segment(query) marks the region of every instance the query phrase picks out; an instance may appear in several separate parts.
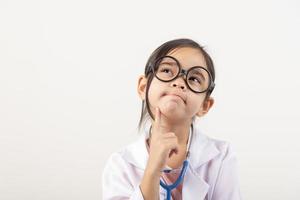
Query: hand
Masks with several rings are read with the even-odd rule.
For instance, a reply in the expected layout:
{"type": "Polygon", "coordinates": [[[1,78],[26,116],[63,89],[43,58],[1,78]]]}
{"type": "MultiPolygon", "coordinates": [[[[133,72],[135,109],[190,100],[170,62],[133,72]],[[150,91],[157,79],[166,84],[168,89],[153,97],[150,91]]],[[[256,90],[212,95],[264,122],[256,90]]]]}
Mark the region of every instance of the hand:
{"type": "Polygon", "coordinates": [[[171,157],[173,153],[177,154],[178,150],[178,141],[177,137],[174,132],[170,132],[170,127],[168,127],[166,123],[162,121],[160,109],[156,107],[155,114],[155,120],[153,124],[151,129],[150,148],[149,158],[147,166],[148,170],[149,168],[157,172],[159,172],[165,167],[168,157],[171,157]]]}

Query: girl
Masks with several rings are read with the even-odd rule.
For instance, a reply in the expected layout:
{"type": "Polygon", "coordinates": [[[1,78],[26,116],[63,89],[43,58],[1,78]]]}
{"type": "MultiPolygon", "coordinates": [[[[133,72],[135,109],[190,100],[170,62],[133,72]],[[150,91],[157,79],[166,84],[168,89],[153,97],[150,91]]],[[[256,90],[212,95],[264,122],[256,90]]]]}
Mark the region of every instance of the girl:
{"type": "Polygon", "coordinates": [[[160,199],[191,200],[241,200],[238,182],[236,157],[228,142],[210,138],[201,132],[195,123],[195,118],[204,116],[213,105],[214,101],[211,95],[214,88],[215,73],[213,62],[205,50],[195,41],[188,39],[179,39],[165,42],[153,52],[148,61],[145,68],[145,74],[138,78],[138,93],[142,101],[142,111],[139,125],[140,137],[136,142],[129,145],[120,151],[111,155],[103,171],[103,200],[156,200],[160,199]]]}

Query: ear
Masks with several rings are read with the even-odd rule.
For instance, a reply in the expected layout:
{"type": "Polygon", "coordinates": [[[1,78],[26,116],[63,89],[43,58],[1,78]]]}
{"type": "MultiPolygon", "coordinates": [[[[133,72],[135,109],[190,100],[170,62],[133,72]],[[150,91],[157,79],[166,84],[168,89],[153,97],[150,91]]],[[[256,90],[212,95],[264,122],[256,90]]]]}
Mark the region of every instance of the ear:
{"type": "Polygon", "coordinates": [[[208,99],[203,102],[200,109],[196,115],[199,117],[203,116],[208,113],[208,112],[213,105],[214,103],[214,99],[211,97],[208,98],[208,99]]]}
{"type": "Polygon", "coordinates": [[[142,100],[145,100],[146,93],[147,79],[144,75],[141,75],[138,79],[138,85],[137,90],[139,95],[142,100]]]}

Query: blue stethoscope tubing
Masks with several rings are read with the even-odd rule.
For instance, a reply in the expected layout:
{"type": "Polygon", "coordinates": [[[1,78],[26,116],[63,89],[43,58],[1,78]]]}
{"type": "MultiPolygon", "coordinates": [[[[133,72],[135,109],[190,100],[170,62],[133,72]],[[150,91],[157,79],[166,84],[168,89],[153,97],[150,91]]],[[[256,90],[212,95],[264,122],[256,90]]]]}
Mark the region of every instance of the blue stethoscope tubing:
{"type": "Polygon", "coordinates": [[[171,200],[171,191],[175,188],[182,182],[186,172],[188,165],[189,164],[187,160],[186,159],[183,163],[183,167],[182,168],[179,176],[176,181],[172,184],[169,185],[165,184],[161,179],[160,181],[160,185],[166,190],[167,194],[167,198],[165,199],[170,200],[171,200]]]}

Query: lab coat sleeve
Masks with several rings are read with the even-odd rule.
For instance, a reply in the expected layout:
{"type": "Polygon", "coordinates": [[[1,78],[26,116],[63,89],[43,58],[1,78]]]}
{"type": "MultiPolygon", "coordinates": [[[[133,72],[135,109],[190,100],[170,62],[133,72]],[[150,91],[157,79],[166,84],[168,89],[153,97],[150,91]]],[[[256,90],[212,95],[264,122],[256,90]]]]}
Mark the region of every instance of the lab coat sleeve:
{"type": "Polygon", "coordinates": [[[239,185],[239,181],[237,165],[237,160],[236,155],[231,146],[230,143],[227,143],[225,152],[220,169],[218,175],[215,185],[214,190],[212,197],[212,200],[241,200],[241,195],[239,185]]]}
{"type": "Polygon", "coordinates": [[[130,181],[129,176],[132,175],[132,169],[130,169],[131,166],[126,162],[125,161],[119,153],[114,153],[108,160],[106,165],[104,168],[102,176],[102,186],[103,200],[144,200],[143,196],[140,189],[139,185],[134,186],[130,181]]]}

